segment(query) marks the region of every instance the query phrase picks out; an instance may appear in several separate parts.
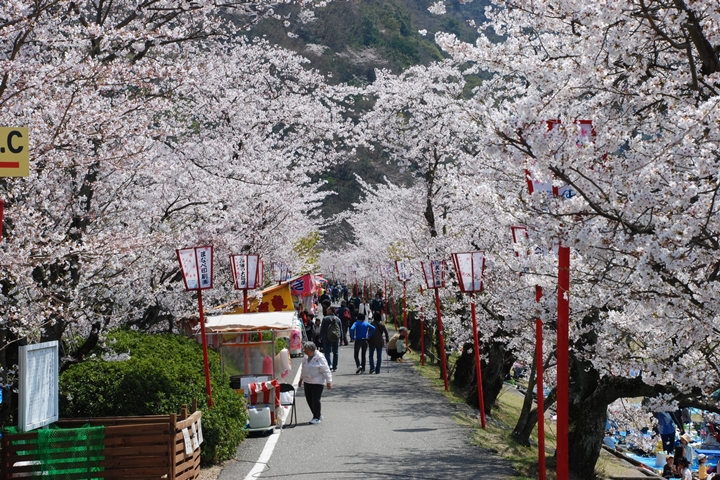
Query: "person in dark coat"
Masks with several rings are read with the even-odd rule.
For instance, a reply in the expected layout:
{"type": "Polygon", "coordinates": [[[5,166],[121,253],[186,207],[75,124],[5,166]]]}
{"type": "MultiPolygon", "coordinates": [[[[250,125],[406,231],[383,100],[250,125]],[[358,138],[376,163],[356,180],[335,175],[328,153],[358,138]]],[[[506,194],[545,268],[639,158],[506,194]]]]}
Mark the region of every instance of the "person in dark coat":
{"type": "Polygon", "coordinates": [[[382,315],[380,311],[376,311],[373,315],[373,324],[376,328],[372,335],[368,341],[369,351],[370,374],[374,373],[379,374],[381,365],[382,353],[385,343],[389,342],[389,334],[385,325],[382,321],[382,315]],[[377,354],[377,362],[374,362],[374,355],[377,354]]]}

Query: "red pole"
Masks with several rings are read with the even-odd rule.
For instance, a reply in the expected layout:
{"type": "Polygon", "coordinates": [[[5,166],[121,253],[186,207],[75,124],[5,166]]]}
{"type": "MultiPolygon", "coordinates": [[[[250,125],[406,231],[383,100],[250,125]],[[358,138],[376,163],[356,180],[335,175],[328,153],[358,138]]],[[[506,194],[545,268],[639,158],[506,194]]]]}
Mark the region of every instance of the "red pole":
{"type": "Polygon", "coordinates": [[[441,310],[439,294],[439,289],[435,288],[435,300],[436,306],[438,327],[438,331],[440,347],[440,351],[439,353],[441,358],[442,372],[445,387],[445,391],[449,391],[449,386],[448,382],[445,347],[443,328],[442,324],[441,315],[441,310]]]}
{"type": "Polygon", "coordinates": [[[387,302],[388,298],[387,285],[387,281],[385,278],[384,281],[383,296],[385,300],[385,312],[387,315],[387,309],[388,307],[387,302]]]}
{"type": "Polygon", "coordinates": [[[248,313],[249,303],[248,301],[247,290],[243,290],[243,313],[248,313]]]}
{"type": "Polygon", "coordinates": [[[2,238],[2,226],[4,215],[4,200],[0,199],[0,241],[2,238]]]}
{"type": "Polygon", "coordinates": [[[480,410],[481,427],[486,430],[486,420],[484,408],[484,400],[481,369],[480,356],[480,352],[476,314],[476,308],[474,298],[474,294],[471,294],[471,308],[472,318],[474,347],[478,393],[479,406],[480,410]]]}
{"type": "MultiPolygon", "coordinates": [[[[536,325],[536,369],[537,393],[536,397],[537,401],[538,417],[538,454],[539,480],[546,480],[545,445],[544,418],[544,389],[543,374],[543,335],[542,331],[543,325],[540,318],[536,318],[535,327],[536,325]]],[[[536,285],[536,302],[540,302],[542,295],[542,287],[536,285]]]]}
{"type": "Polygon", "coordinates": [[[406,286],[407,282],[403,282],[404,301],[403,302],[403,325],[406,329],[407,327],[407,295],[406,286]]]}
{"type": "Polygon", "coordinates": [[[197,289],[200,320],[203,355],[206,384],[206,392],[208,396],[208,406],[210,409],[213,405],[211,385],[210,378],[209,363],[207,347],[207,341],[205,327],[204,314],[202,300],[202,289],[197,289]]]}
{"type": "Polygon", "coordinates": [[[393,321],[396,331],[398,328],[397,318],[396,311],[396,306],[394,300],[394,291],[391,285],[391,303],[392,301],[391,309],[393,321]]]}
{"type": "Polygon", "coordinates": [[[569,480],[569,474],[569,353],[569,305],[570,283],[570,247],[559,246],[558,279],[558,310],[557,333],[557,448],[556,454],[557,458],[556,476],[557,480],[569,480]]]}
{"type": "Polygon", "coordinates": [[[425,349],[424,342],[425,334],[424,323],[425,319],[424,314],[424,307],[420,306],[421,340],[421,363],[424,367],[425,363],[425,352],[424,354],[425,349]]]}

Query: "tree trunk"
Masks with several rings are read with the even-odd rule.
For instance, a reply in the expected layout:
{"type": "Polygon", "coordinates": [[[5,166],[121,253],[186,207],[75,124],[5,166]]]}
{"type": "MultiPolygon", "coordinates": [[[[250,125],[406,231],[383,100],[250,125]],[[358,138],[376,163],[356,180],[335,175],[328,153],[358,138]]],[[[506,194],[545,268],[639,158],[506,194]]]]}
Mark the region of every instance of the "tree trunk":
{"type": "MultiPolygon", "coordinates": [[[[520,419],[513,432],[513,437],[520,443],[526,446],[530,444],[530,437],[537,423],[538,417],[538,411],[536,406],[530,410],[525,423],[521,425],[520,419]]],[[[553,388],[545,399],[544,408],[545,413],[555,403],[556,397],[556,390],[553,388]]]]}
{"type": "MultiPolygon", "coordinates": [[[[505,377],[509,374],[511,368],[516,359],[512,352],[508,351],[505,344],[501,342],[492,341],[483,345],[483,353],[487,355],[487,360],[481,360],[482,369],[483,397],[486,414],[490,415],[492,409],[495,405],[499,394],[502,390],[505,377]]],[[[477,386],[475,381],[475,385],[470,394],[477,400],[477,386]]]]}
{"type": "MultiPolygon", "coordinates": [[[[476,385],[475,364],[472,343],[464,343],[460,356],[455,363],[454,375],[452,381],[455,386],[464,391],[468,391],[476,385]]],[[[474,400],[468,395],[466,401],[470,405],[477,406],[477,395],[475,395],[474,400]]]]}
{"type": "Polygon", "coordinates": [[[581,480],[592,480],[595,476],[595,466],[600,454],[607,417],[607,404],[603,402],[589,402],[571,402],[569,406],[569,416],[571,421],[569,433],[569,470],[581,480]]]}
{"type": "MultiPolygon", "coordinates": [[[[512,433],[512,437],[521,444],[525,446],[530,446],[529,438],[531,434],[523,435],[528,425],[533,425],[529,428],[531,432],[535,422],[530,417],[533,410],[537,413],[537,409],[533,409],[533,387],[535,383],[536,375],[536,359],[533,357],[529,374],[527,387],[524,398],[522,409],[517,423],[512,433]]],[[[538,394],[542,394],[542,392],[538,392],[538,394]]]]}

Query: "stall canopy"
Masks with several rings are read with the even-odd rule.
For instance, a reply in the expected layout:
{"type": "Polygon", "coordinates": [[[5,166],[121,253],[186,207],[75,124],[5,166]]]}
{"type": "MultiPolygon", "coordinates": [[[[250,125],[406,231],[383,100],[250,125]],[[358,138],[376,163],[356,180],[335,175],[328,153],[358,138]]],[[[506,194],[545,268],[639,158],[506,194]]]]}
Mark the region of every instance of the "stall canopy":
{"type": "Polygon", "coordinates": [[[211,333],[234,332],[263,331],[289,332],[293,330],[295,313],[291,311],[289,312],[270,312],[239,314],[227,314],[209,317],[206,320],[206,330],[211,333]]]}

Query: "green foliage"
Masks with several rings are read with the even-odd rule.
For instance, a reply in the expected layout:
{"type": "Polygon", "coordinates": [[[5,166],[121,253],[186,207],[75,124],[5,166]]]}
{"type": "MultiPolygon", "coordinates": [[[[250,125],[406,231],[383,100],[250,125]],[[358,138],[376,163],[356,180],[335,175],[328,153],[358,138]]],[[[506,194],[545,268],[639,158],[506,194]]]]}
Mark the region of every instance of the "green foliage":
{"type": "Polygon", "coordinates": [[[319,244],[320,244],[321,236],[319,231],[313,231],[293,244],[293,249],[298,258],[303,261],[303,265],[300,274],[313,273],[317,271],[319,267],[319,262],[321,251],[319,244]]]}
{"type": "MultiPolygon", "coordinates": [[[[116,354],[129,353],[130,359],[123,361],[105,361],[100,357],[109,350],[98,349],[93,358],[70,368],[60,376],[60,404],[61,416],[68,418],[86,417],[155,415],[177,413],[184,404],[189,404],[192,399],[206,399],[202,349],[195,341],[172,335],[152,335],[120,329],[109,336],[107,343],[116,354]]],[[[219,354],[209,350],[213,409],[203,409],[203,441],[201,459],[204,465],[215,464],[234,457],[237,446],[244,438],[247,415],[243,399],[229,385],[229,381],[221,375],[219,354]]]]}

